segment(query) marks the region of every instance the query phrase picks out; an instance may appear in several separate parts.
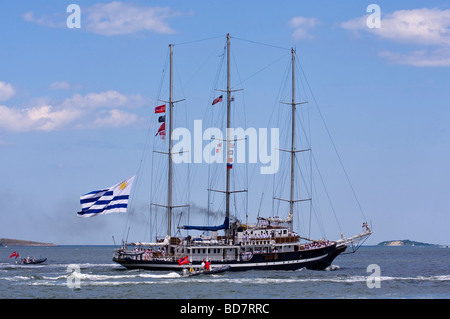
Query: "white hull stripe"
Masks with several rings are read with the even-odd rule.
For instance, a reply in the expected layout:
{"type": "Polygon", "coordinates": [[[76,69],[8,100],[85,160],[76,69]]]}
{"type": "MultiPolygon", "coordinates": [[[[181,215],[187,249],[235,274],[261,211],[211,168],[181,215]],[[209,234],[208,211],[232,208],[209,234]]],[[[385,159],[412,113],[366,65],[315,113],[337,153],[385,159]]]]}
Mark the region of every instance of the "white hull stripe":
{"type": "MultiPolygon", "coordinates": [[[[282,261],[263,262],[253,263],[235,264],[231,264],[229,265],[233,268],[246,267],[260,267],[277,265],[298,264],[314,261],[319,260],[325,257],[329,254],[326,254],[321,256],[312,258],[294,260],[282,261]]],[[[219,264],[218,264],[218,266],[224,266],[219,264]]],[[[225,264],[223,265],[227,265],[229,264],[225,264]]]]}

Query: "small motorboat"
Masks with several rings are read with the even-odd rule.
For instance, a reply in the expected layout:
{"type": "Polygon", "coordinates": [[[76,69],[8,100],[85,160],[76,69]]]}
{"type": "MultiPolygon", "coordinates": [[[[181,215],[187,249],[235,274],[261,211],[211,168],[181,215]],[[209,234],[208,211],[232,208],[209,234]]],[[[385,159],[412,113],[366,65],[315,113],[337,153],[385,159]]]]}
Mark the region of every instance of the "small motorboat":
{"type": "Polygon", "coordinates": [[[195,270],[194,268],[184,268],[183,271],[183,276],[187,276],[208,275],[222,273],[227,271],[232,267],[229,265],[225,265],[223,266],[213,267],[212,266],[210,270],[203,269],[199,269],[195,270]]]}
{"type": "Polygon", "coordinates": [[[16,261],[17,264],[22,264],[26,265],[31,264],[39,264],[43,263],[48,259],[46,258],[42,258],[36,259],[32,257],[26,257],[28,258],[23,258],[19,261],[16,261]]]}

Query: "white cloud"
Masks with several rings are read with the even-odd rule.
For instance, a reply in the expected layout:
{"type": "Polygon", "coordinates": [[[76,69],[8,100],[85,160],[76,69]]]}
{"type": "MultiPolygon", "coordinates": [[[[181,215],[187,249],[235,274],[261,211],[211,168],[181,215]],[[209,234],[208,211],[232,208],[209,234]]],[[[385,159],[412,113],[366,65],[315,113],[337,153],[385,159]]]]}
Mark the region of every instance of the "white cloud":
{"type": "MultiPolygon", "coordinates": [[[[87,7],[81,6],[81,29],[90,32],[101,35],[121,35],[132,34],[143,31],[150,31],[159,34],[170,34],[175,33],[175,30],[169,26],[168,19],[179,16],[183,13],[173,10],[168,7],[159,7],[143,6],[115,1],[108,3],[100,3],[87,7]]],[[[35,17],[33,11],[29,11],[22,15],[24,20],[30,22],[49,27],[67,27],[66,24],[67,15],[63,16],[59,13],[39,17],[35,17]]]]}
{"type": "Polygon", "coordinates": [[[70,98],[65,99],[62,105],[66,107],[96,108],[104,107],[109,108],[123,107],[127,107],[131,108],[141,106],[145,103],[145,99],[139,94],[135,95],[125,95],[118,92],[114,90],[97,93],[90,93],[85,95],[77,94],[74,95],[70,98]]]}
{"type": "Polygon", "coordinates": [[[383,39],[389,40],[393,42],[420,46],[420,50],[404,53],[397,53],[385,51],[379,55],[388,58],[391,62],[419,66],[450,66],[450,10],[442,10],[434,8],[421,8],[423,9],[401,10],[381,15],[381,28],[368,28],[366,23],[368,15],[349,20],[340,24],[343,29],[352,30],[356,32],[363,31],[369,32],[383,39]],[[424,47],[431,47],[430,49],[424,47]]]}
{"type": "Polygon", "coordinates": [[[50,105],[22,109],[16,108],[9,108],[5,106],[0,106],[0,129],[12,132],[41,131],[53,131],[64,127],[72,122],[81,116],[81,111],[65,109],[56,110],[50,105]]]}
{"type": "Polygon", "coordinates": [[[313,18],[307,18],[299,16],[300,17],[295,17],[290,20],[289,25],[291,27],[295,29],[293,33],[293,37],[297,40],[303,38],[312,38],[314,37],[310,34],[310,30],[318,25],[319,21],[317,19],[313,18]]]}
{"type": "Polygon", "coordinates": [[[14,96],[16,92],[15,91],[11,84],[4,82],[0,81],[0,101],[5,101],[9,99],[14,96]]]}
{"type": "Polygon", "coordinates": [[[142,31],[152,31],[159,34],[171,34],[175,32],[168,24],[167,19],[180,15],[180,13],[172,10],[168,7],[158,7],[140,6],[118,2],[117,1],[105,4],[96,4],[86,9],[87,14],[86,21],[86,28],[91,32],[103,35],[115,35],[130,34],[142,31]]]}
{"type": "Polygon", "coordinates": [[[69,90],[71,87],[70,83],[66,81],[56,81],[52,83],[51,83],[49,87],[54,90],[69,90]]]}
{"type": "Polygon", "coordinates": [[[97,127],[110,127],[114,128],[126,126],[130,125],[138,121],[138,116],[134,114],[128,113],[124,111],[116,109],[114,109],[107,112],[102,112],[97,119],[92,123],[97,127]]]}
{"type": "Polygon", "coordinates": [[[424,49],[411,52],[407,53],[396,53],[388,51],[384,51],[380,53],[380,56],[387,58],[390,62],[396,64],[400,64],[411,65],[419,67],[450,66],[450,48],[440,48],[433,50],[428,50],[424,49]]]}
{"type": "Polygon", "coordinates": [[[143,105],[144,99],[139,95],[124,95],[116,91],[108,91],[99,93],[91,93],[84,95],[76,94],[72,97],[65,100],[61,104],[51,105],[46,103],[26,108],[9,107],[4,105],[0,105],[0,131],[4,131],[16,133],[20,132],[39,131],[53,131],[65,129],[75,129],[115,127],[127,126],[137,123],[142,120],[135,114],[118,109],[121,108],[131,108],[143,105]]]}
{"type": "Polygon", "coordinates": [[[56,28],[59,27],[66,27],[66,19],[62,14],[62,13],[55,14],[52,16],[46,15],[39,17],[35,17],[33,11],[29,11],[25,13],[22,16],[25,21],[35,23],[39,25],[56,28]]]}
{"type": "Polygon", "coordinates": [[[381,17],[381,28],[368,28],[367,23],[367,15],[362,17],[357,18],[341,23],[342,28],[353,30],[362,30],[370,32],[382,38],[385,38],[397,42],[426,45],[450,45],[450,10],[445,10],[422,8],[424,9],[401,10],[386,14],[381,17]]]}

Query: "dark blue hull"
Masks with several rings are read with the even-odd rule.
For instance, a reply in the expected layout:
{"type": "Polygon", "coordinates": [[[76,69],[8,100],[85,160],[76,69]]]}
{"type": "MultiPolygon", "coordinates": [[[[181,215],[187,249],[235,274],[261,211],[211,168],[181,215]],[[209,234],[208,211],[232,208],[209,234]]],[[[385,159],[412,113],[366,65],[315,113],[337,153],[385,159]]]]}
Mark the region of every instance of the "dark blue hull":
{"type": "MultiPolygon", "coordinates": [[[[346,246],[337,247],[335,243],[334,245],[316,249],[291,252],[263,254],[254,254],[251,259],[246,261],[240,260],[219,261],[211,260],[211,266],[217,266],[230,265],[229,271],[262,270],[295,270],[305,268],[315,270],[322,270],[330,266],[335,258],[346,249],[346,246]]],[[[180,266],[177,261],[170,260],[169,258],[158,258],[151,260],[134,260],[131,258],[115,258],[112,260],[129,269],[167,270],[181,270],[186,266],[180,266]]],[[[200,261],[191,263],[195,266],[200,265],[200,261]]]]}

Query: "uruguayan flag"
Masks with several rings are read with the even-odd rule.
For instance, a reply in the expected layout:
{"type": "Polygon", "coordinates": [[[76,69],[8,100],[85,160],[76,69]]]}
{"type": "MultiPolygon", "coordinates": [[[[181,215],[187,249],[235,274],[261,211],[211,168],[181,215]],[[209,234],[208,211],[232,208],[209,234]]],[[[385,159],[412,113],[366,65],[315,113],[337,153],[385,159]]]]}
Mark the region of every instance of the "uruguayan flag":
{"type": "Polygon", "coordinates": [[[109,188],[95,191],[86,194],[80,197],[81,211],[77,213],[77,217],[89,217],[111,213],[126,213],[129,196],[135,176],[132,177],[109,188]]]}

